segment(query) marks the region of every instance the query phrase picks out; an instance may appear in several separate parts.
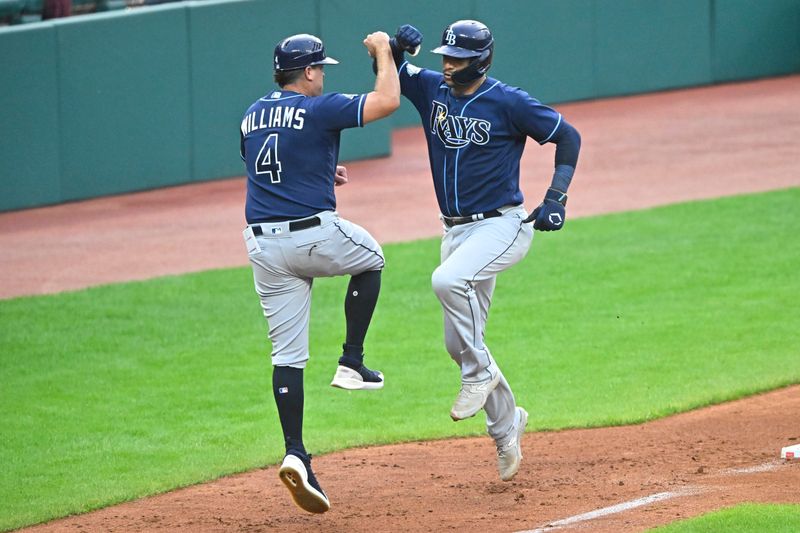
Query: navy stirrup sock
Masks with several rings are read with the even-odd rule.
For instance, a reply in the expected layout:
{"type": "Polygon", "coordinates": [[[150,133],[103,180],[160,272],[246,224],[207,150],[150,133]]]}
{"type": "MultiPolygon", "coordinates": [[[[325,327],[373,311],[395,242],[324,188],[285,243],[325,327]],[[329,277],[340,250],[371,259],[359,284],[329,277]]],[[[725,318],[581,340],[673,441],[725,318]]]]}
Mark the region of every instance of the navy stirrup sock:
{"type": "Polygon", "coordinates": [[[302,437],[304,399],[303,380],[303,369],[284,366],[274,366],[272,379],[274,396],[283,432],[287,452],[295,450],[306,454],[302,437]]]}
{"type": "Polygon", "coordinates": [[[338,363],[356,370],[363,364],[363,346],[367,331],[370,324],[380,291],[381,279],[381,270],[365,272],[352,277],[349,283],[344,305],[347,330],[346,340],[343,346],[343,354],[338,363]]]}

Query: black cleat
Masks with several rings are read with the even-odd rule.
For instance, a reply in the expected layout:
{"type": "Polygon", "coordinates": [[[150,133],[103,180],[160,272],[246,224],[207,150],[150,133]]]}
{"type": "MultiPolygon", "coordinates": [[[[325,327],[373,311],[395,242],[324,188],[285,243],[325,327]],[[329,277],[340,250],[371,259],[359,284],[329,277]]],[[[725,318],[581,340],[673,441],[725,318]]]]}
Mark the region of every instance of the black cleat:
{"type": "Polygon", "coordinates": [[[311,468],[311,456],[291,451],[285,457],[279,471],[279,477],[289,490],[296,505],[307,512],[314,513],[324,513],[330,509],[330,502],[316,479],[311,468]]]}
{"type": "Polygon", "coordinates": [[[370,390],[381,389],[385,383],[382,372],[370,370],[362,364],[360,368],[356,370],[343,365],[339,365],[330,386],[350,390],[370,390]]]}

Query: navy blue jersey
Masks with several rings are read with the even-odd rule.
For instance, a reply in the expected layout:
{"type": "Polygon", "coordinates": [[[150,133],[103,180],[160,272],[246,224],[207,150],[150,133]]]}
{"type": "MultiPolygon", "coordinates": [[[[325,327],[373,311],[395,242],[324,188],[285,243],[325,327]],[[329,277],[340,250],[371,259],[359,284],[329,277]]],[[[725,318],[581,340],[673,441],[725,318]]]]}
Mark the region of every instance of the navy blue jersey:
{"type": "Polygon", "coordinates": [[[445,83],[442,73],[416,67],[406,62],[399,69],[402,94],[412,102],[420,114],[428,146],[430,164],[440,211],[447,216],[461,216],[484,212],[506,205],[521,204],[524,199],[519,186],[519,164],[528,136],[543,145],[553,136],[561,123],[561,115],[551,108],[542,104],[524,91],[488,77],[473,94],[463,97],[455,97],[445,83]]]}
{"type": "Polygon", "coordinates": [[[311,97],[291,91],[275,90],[250,106],[241,123],[241,157],[245,161],[247,173],[247,195],[245,212],[247,223],[304,218],[324,210],[335,210],[334,178],[339,152],[341,130],[363,125],[363,106],[366,95],[346,95],[334,93],[311,97]]]}

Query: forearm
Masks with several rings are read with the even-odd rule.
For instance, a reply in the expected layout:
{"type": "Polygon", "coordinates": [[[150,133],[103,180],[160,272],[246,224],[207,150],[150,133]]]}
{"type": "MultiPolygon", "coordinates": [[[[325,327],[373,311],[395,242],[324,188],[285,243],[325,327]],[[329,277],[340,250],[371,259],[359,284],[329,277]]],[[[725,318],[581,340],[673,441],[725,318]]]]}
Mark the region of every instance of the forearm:
{"type": "Polygon", "coordinates": [[[399,106],[400,89],[400,85],[396,67],[392,53],[391,48],[387,48],[376,54],[377,71],[374,91],[390,99],[396,99],[399,106]]]}
{"type": "Polygon", "coordinates": [[[363,113],[364,124],[388,116],[400,106],[400,85],[397,71],[388,42],[372,52],[376,62],[377,70],[374,90],[367,95],[363,113]]]}
{"type": "Polygon", "coordinates": [[[581,137],[577,130],[572,126],[566,122],[562,122],[557,133],[551,141],[556,143],[555,164],[555,169],[551,185],[551,188],[564,192],[567,192],[576,168],[581,145],[581,137]]]}
{"type": "MultiPolygon", "coordinates": [[[[393,59],[395,65],[395,69],[399,70],[405,60],[405,51],[398,46],[395,38],[390,39],[390,45],[393,59]]],[[[373,59],[372,66],[373,72],[377,74],[378,70],[377,61],[374,57],[373,59]]]]}

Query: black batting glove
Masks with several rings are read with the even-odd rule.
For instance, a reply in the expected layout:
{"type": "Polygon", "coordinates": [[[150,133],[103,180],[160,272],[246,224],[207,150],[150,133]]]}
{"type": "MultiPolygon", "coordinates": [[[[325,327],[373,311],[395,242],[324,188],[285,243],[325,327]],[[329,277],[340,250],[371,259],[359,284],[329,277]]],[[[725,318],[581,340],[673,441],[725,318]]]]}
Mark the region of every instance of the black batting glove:
{"type": "Polygon", "coordinates": [[[390,44],[395,48],[404,52],[408,52],[415,56],[423,39],[422,33],[413,26],[408,24],[405,24],[399,27],[394,37],[390,40],[390,44]]]}
{"type": "Polygon", "coordinates": [[[561,191],[549,187],[542,203],[534,209],[532,213],[523,222],[534,222],[533,226],[535,230],[546,231],[556,231],[561,229],[565,221],[565,207],[567,199],[567,194],[561,191]]]}

